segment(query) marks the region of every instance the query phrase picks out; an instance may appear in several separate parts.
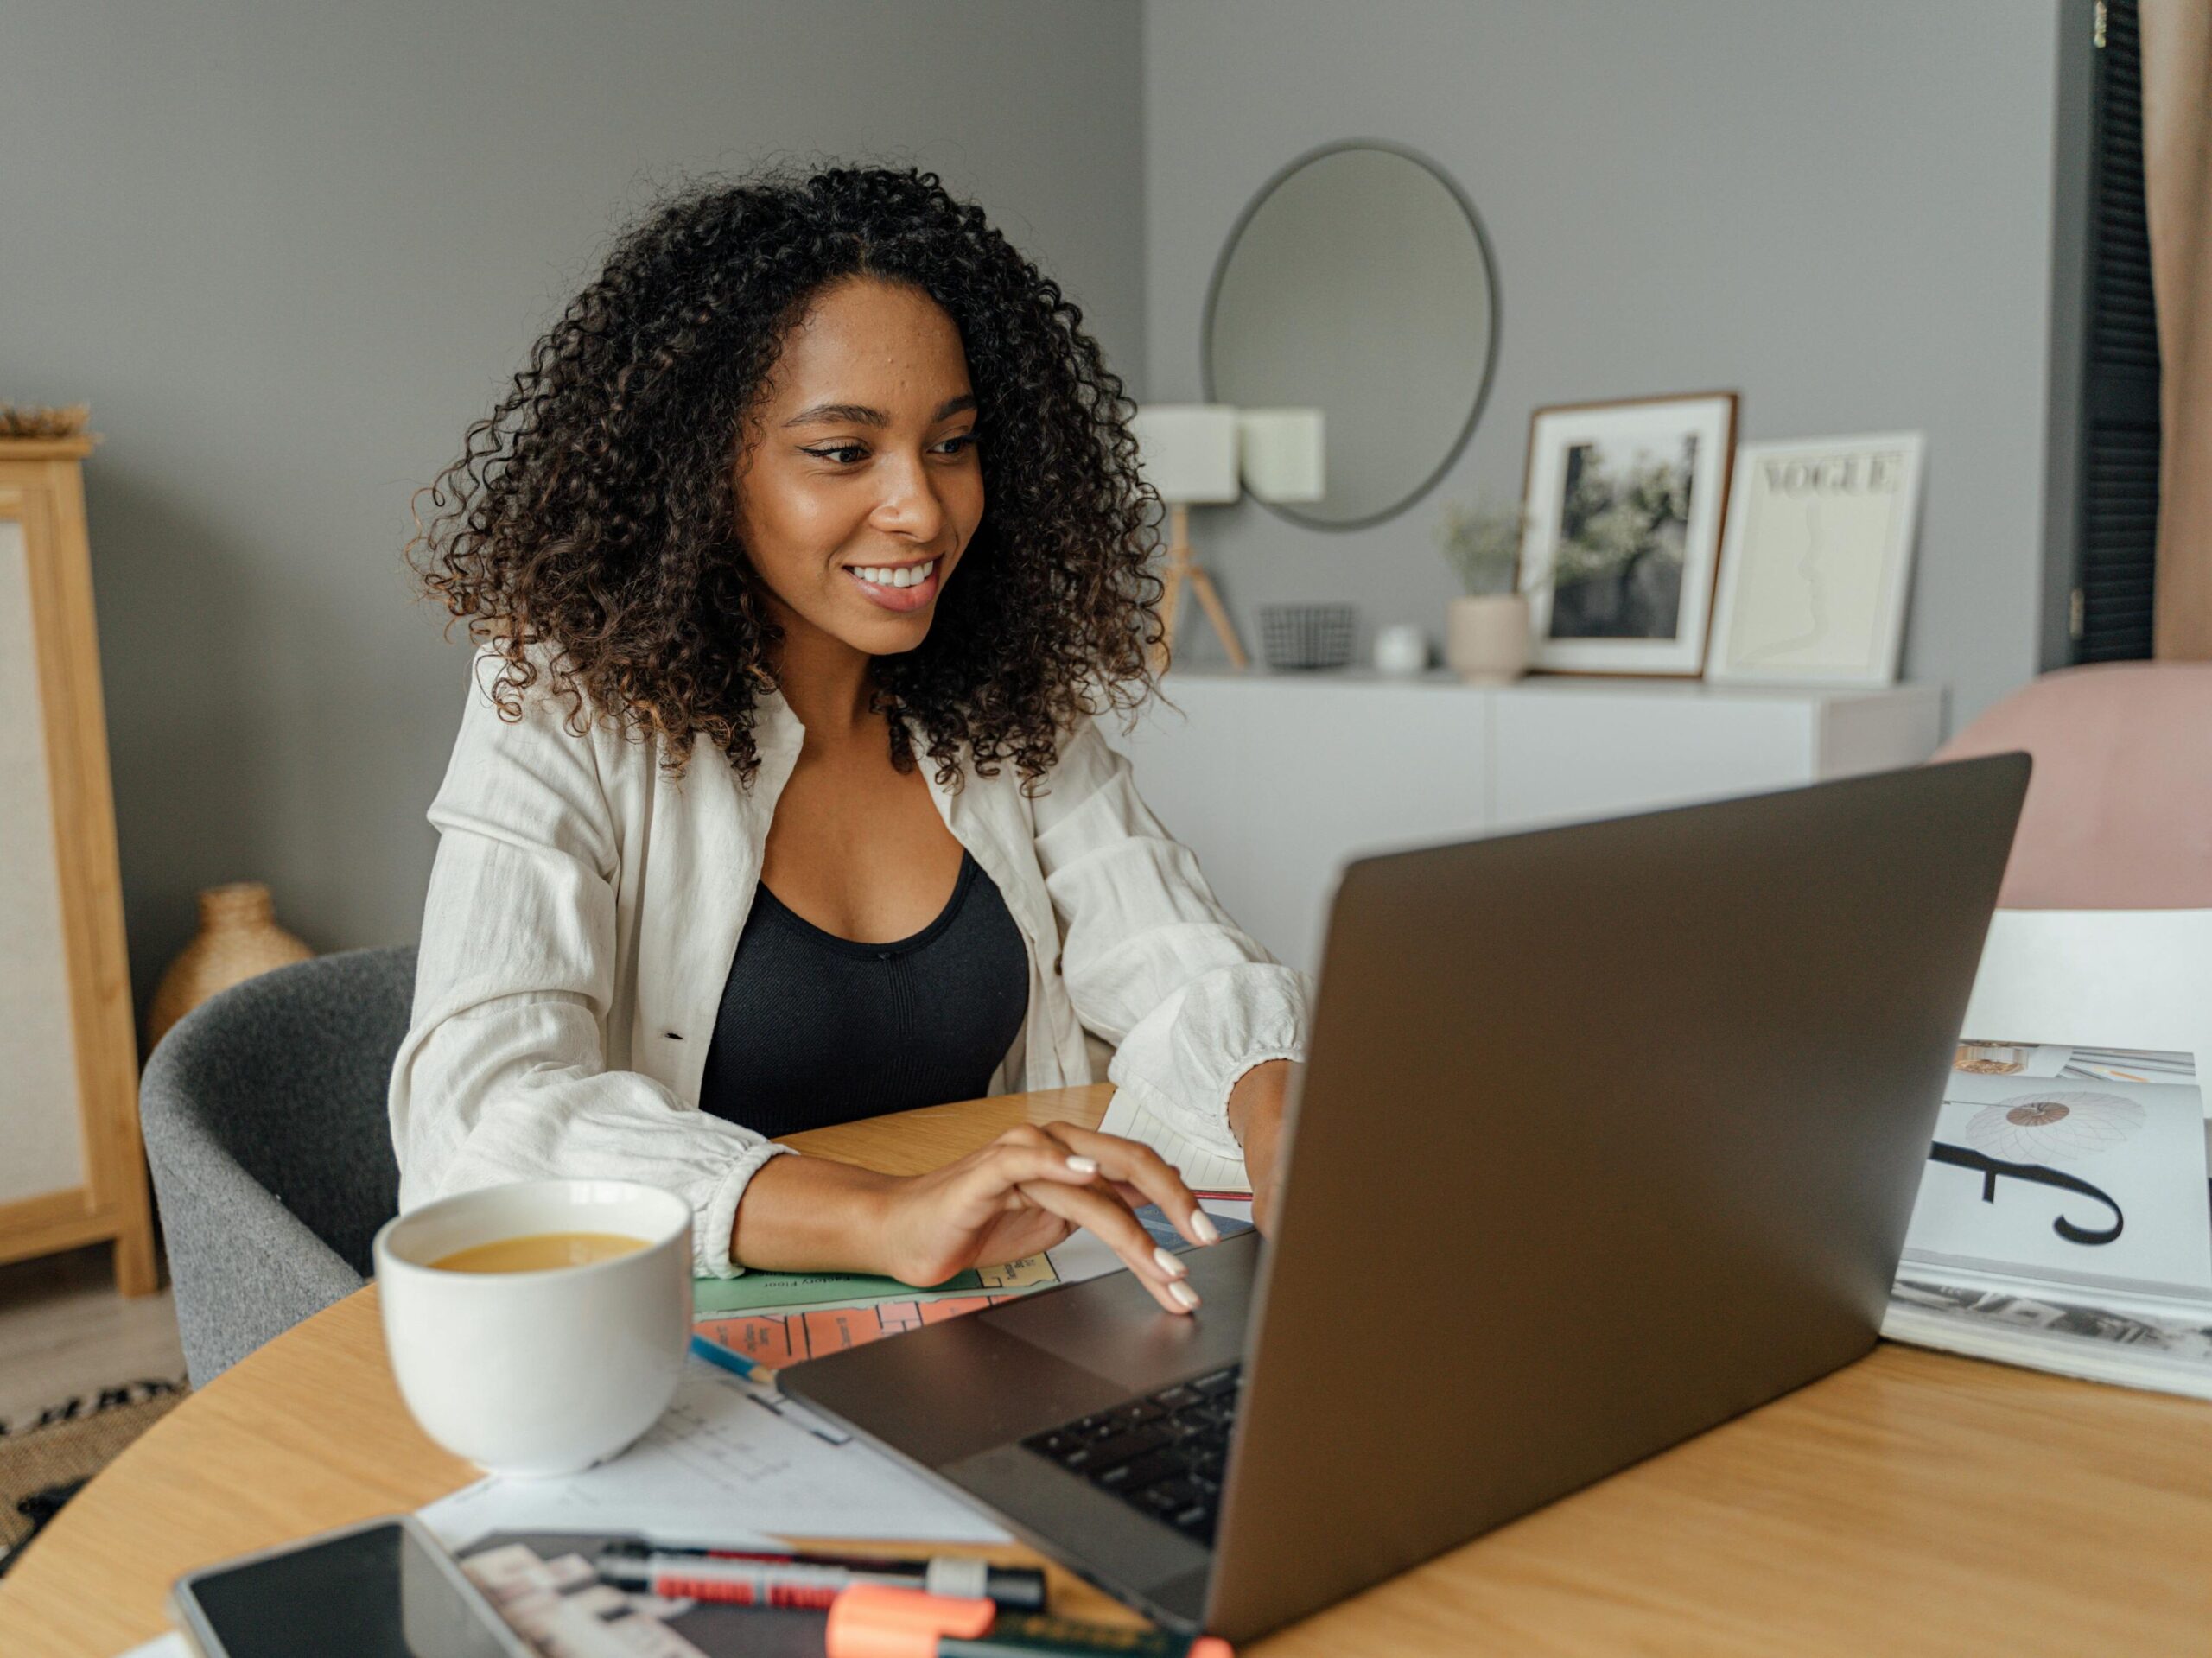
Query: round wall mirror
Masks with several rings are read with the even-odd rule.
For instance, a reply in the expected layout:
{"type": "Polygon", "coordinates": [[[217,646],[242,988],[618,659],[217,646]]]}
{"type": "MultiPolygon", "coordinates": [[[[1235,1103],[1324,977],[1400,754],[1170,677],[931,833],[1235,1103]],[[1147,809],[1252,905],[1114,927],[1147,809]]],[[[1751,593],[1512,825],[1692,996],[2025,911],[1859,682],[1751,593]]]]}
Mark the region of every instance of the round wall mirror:
{"type": "Polygon", "coordinates": [[[1323,413],[1323,492],[1319,499],[1265,502],[1285,518],[1320,529],[1355,529],[1385,520],[1412,505],[1438,480],[1465,445],[1481,411],[1495,359],[1497,299],[1491,253],[1472,206],[1441,172],[1416,156],[1378,143],[1335,145],[1297,160],[1261,191],[1232,232],[1214,273],[1203,336],[1207,399],[1246,409],[1316,408],[1323,413]]]}

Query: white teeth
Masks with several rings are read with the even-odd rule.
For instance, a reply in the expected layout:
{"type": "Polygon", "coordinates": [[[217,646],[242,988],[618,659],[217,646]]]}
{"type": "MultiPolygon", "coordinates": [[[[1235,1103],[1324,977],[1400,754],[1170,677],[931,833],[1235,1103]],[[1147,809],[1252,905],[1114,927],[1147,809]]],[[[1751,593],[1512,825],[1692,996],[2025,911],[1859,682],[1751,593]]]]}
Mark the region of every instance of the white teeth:
{"type": "Polygon", "coordinates": [[[899,567],[854,567],[854,573],[858,578],[872,584],[897,588],[912,588],[926,580],[934,570],[935,560],[925,563],[899,567]]]}

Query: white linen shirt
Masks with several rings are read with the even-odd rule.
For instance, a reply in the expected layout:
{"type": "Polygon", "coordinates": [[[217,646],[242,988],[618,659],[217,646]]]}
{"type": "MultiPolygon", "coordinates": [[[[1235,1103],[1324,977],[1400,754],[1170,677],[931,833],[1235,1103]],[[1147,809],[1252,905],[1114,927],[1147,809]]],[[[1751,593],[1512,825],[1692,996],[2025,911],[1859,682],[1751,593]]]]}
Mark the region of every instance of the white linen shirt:
{"type": "MultiPolygon", "coordinates": [[[[519,722],[500,718],[486,689],[499,658],[480,651],[449,769],[428,816],[441,836],[428,894],[409,1031],[395,1058],[389,1098],[403,1210],[473,1187],[547,1177],[624,1178],[675,1191],[694,1207],[696,1271],[728,1277],[743,1270],[730,1255],[736,1208],[752,1174],[785,1147],[698,1106],[702,1073],[735,947],[756,891],[773,809],[798,757],[804,729],[780,696],[766,694],[756,708],[757,774],[747,787],[719,750],[702,741],[680,781],[661,772],[656,746],[597,721],[580,736],[542,683],[525,695],[519,722]]],[[[1304,1058],[1310,983],[1236,928],[1212,896],[1191,852],[1171,837],[1135,793],[1127,761],[1088,720],[1066,737],[1039,795],[1025,796],[1013,766],[949,791],[922,765],[946,826],[996,885],[1025,941],[1030,976],[1026,1022],[991,1082],[991,1093],[1091,1083],[1087,1030],[1115,1046],[1108,1077],[1166,1122],[1234,1157],[1225,1102],[1236,1079],[1264,1060],[1304,1058]]]]}

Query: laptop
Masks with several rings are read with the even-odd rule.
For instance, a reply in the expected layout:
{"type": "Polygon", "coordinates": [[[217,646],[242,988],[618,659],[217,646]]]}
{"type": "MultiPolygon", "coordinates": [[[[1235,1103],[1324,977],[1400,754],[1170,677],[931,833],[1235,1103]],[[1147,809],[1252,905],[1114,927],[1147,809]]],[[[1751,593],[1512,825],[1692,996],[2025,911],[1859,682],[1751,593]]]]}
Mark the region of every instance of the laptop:
{"type": "Polygon", "coordinates": [[[1127,1273],[1064,1287],[791,1368],[784,1391],[991,1512],[1041,1550],[1172,1628],[1246,1640],[1323,1607],[1847,1364],[1874,1345],[2027,781],[2029,761],[2014,753],[1631,817],[1363,859],[1345,868],[1332,908],[1309,1057],[1285,1139],[1293,1146],[1268,1239],[1249,1232],[1184,1256],[1204,1305],[1189,1318],[1164,1314],[1127,1273]]]}

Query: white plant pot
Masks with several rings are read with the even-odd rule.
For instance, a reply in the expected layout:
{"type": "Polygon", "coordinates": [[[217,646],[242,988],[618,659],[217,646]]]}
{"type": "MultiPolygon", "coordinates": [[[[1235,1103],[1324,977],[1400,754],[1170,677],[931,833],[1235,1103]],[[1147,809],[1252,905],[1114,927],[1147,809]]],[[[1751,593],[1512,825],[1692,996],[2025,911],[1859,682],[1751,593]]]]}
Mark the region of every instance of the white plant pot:
{"type": "Polygon", "coordinates": [[[1513,683],[1526,675],[1531,654],[1531,619],[1528,599],[1522,594],[1462,597],[1452,600],[1447,607],[1446,659],[1452,669],[1470,683],[1503,684],[1513,683]]]}

